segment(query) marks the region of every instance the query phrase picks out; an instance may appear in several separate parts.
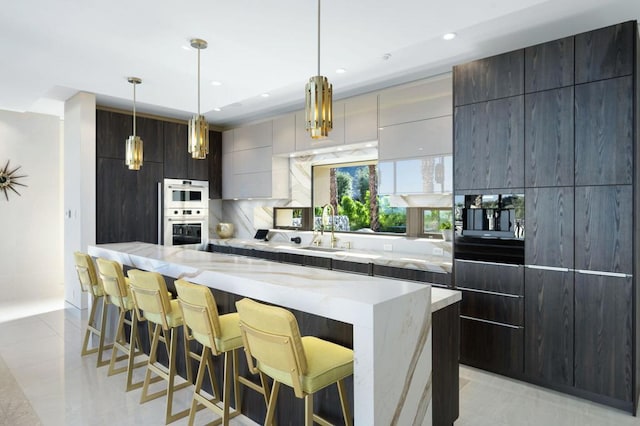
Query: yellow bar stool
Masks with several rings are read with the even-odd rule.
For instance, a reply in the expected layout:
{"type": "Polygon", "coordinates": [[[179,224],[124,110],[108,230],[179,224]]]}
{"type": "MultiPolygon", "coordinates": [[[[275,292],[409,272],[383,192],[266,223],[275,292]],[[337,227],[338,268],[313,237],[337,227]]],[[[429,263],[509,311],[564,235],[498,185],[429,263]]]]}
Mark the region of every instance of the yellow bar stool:
{"type": "Polygon", "coordinates": [[[208,287],[188,282],[184,280],[176,280],[175,284],[186,327],[190,330],[189,339],[194,339],[203,345],[189,418],[189,426],[193,425],[196,411],[204,406],[220,416],[219,421],[225,426],[229,425],[229,419],[241,413],[241,400],[239,392],[239,383],[247,386],[262,394],[268,403],[268,397],[265,377],[261,373],[262,387],[238,375],[238,358],[237,349],[241,348],[243,343],[239,325],[239,317],[237,313],[219,315],[214,297],[208,287]],[[224,354],[224,375],[223,394],[219,393],[217,385],[211,355],[216,355],[224,354]],[[201,392],[206,370],[214,391],[214,398],[209,398],[201,392]],[[234,410],[230,413],[230,400],[231,382],[233,382],[235,402],[234,410]],[[222,399],[222,408],[216,404],[222,399]]]}
{"type": "Polygon", "coordinates": [[[186,329],[183,334],[183,341],[187,373],[187,382],[175,385],[176,371],[176,356],[178,349],[178,328],[183,326],[183,319],[178,300],[170,299],[164,278],[159,273],[136,270],[130,270],[128,273],[131,290],[138,318],[144,318],[155,325],[153,335],[151,347],[140,403],[144,403],[162,396],[167,395],[165,418],[167,424],[187,416],[191,410],[187,409],[173,414],[173,400],[175,391],[191,386],[193,380],[191,364],[191,359],[199,358],[189,350],[186,329]],[[149,394],[149,387],[152,373],[167,381],[167,387],[160,391],[149,394]],[[159,342],[163,343],[167,351],[169,362],[168,368],[158,362],[157,357],[159,342]]]}
{"type": "Polygon", "coordinates": [[[280,383],[293,387],[296,397],[305,399],[305,426],[312,426],[314,422],[324,425],[332,425],[313,412],[313,394],[331,384],[337,384],[345,425],[352,425],[349,406],[347,402],[343,379],[353,374],[353,350],[312,336],[301,337],[296,319],[291,312],[283,308],[262,304],[246,298],[235,303],[240,319],[240,326],[249,367],[252,372],[260,371],[274,380],[264,425],[272,425],[278,392],[280,383]],[[257,362],[257,369],[254,362],[254,357],[257,362]]]}
{"type": "Polygon", "coordinates": [[[99,274],[103,284],[105,294],[109,296],[109,303],[116,305],[119,311],[119,316],[113,348],[109,365],[108,376],[127,371],[126,392],[143,386],[143,381],[133,383],[133,369],[145,366],[147,360],[135,362],[135,358],[144,354],[138,335],[138,321],[133,311],[134,305],[126,279],[123,273],[122,265],[115,261],[98,258],[97,262],[99,274]],[[128,342],[125,334],[124,324],[130,325],[130,334],[128,342]],[[116,368],[116,363],[127,359],[127,364],[122,367],[116,368]],[[130,313],[130,319],[126,318],[126,313],[130,313]],[[125,355],[118,356],[119,351],[125,355]]]}
{"type": "Polygon", "coordinates": [[[112,349],[113,344],[104,344],[105,336],[103,330],[105,330],[107,314],[105,293],[101,282],[96,273],[94,264],[91,258],[87,253],[75,252],[74,257],[75,266],[82,291],[90,293],[92,297],[92,303],[88,320],[81,350],[81,355],[84,356],[95,353],[98,353],[96,367],[100,367],[109,364],[109,359],[103,359],[104,350],[112,349]],[[93,348],[89,349],[89,344],[91,335],[95,335],[99,340],[98,346],[93,348]],[[100,323],[99,328],[95,323],[96,319],[97,309],[99,302],[102,302],[100,323]]]}

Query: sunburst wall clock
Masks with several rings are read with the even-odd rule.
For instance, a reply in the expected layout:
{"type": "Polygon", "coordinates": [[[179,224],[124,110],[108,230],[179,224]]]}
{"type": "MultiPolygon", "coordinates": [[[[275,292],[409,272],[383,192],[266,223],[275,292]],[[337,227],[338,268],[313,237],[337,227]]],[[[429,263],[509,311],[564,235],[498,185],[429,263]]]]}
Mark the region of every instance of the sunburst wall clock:
{"type": "Polygon", "coordinates": [[[21,194],[16,190],[15,186],[21,186],[26,187],[26,185],[17,181],[17,180],[28,176],[26,175],[17,175],[16,173],[22,166],[18,166],[12,170],[8,167],[10,167],[10,161],[8,160],[4,168],[0,169],[0,189],[4,194],[7,201],[9,200],[9,191],[13,191],[15,193],[20,196],[21,194]]]}

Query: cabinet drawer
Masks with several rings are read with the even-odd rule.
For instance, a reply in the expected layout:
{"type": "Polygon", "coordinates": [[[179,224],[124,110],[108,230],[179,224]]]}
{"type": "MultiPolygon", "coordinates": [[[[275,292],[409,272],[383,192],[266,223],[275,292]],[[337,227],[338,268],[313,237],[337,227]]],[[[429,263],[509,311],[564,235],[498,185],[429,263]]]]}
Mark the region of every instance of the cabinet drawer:
{"type": "Polygon", "coordinates": [[[524,280],[523,265],[517,265],[459,260],[455,260],[454,264],[455,270],[455,286],[459,287],[513,295],[523,295],[523,284],[524,280]]]}
{"type": "Polygon", "coordinates": [[[510,374],[519,375],[523,373],[524,356],[523,352],[524,328],[498,325],[461,316],[461,362],[465,364],[504,374],[510,374]]]}
{"type": "Polygon", "coordinates": [[[467,316],[510,325],[519,326],[523,325],[523,298],[519,296],[509,296],[497,295],[483,292],[462,290],[461,314],[467,316]]]}

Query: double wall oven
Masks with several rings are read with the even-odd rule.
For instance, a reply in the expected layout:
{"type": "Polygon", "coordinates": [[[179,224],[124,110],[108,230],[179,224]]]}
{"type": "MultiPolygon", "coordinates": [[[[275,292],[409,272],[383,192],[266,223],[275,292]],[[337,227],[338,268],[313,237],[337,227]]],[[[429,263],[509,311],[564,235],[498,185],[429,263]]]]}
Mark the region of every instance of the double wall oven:
{"type": "Polygon", "coordinates": [[[164,246],[188,246],[202,249],[207,242],[209,217],[208,202],[208,182],[204,181],[173,179],[164,179],[164,246]]]}

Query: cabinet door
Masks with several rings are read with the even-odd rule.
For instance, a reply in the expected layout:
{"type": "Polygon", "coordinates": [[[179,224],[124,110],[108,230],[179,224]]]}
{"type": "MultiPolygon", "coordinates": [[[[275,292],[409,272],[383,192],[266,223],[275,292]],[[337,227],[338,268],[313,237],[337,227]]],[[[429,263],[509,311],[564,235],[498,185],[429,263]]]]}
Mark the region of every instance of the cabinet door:
{"type": "Polygon", "coordinates": [[[241,127],[234,129],[234,151],[246,150],[264,147],[272,147],[272,121],[267,121],[258,124],[241,127]]]}
{"type": "Polygon", "coordinates": [[[381,127],[438,117],[452,115],[452,74],[432,78],[421,82],[388,89],[381,92],[379,101],[380,105],[379,118],[381,127]]]}
{"type": "Polygon", "coordinates": [[[234,163],[234,174],[271,171],[272,167],[272,154],[271,147],[264,147],[260,148],[240,151],[236,151],[233,153],[234,163]]]}
{"type": "Polygon", "coordinates": [[[574,37],[569,37],[529,47],[525,49],[525,87],[526,93],[541,91],[556,88],[573,85],[574,81],[574,37]]]}
{"type": "Polygon", "coordinates": [[[575,36],[575,66],[576,74],[575,79],[577,84],[627,75],[630,75],[633,71],[635,29],[636,23],[633,21],[607,27],[575,36]]]}
{"type": "Polygon", "coordinates": [[[188,161],[189,157],[188,148],[188,126],[185,124],[181,124],[170,122],[163,122],[164,153],[164,177],[170,178],[183,179],[187,178],[188,174],[188,161]]]}
{"type": "Polygon", "coordinates": [[[454,153],[455,161],[454,180],[456,189],[522,188],[524,184],[524,95],[455,108],[454,125],[454,153]]]}
{"type": "Polygon", "coordinates": [[[568,186],[574,184],[574,116],[573,112],[574,96],[573,86],[564,88],[525,95],[525,178],[527,186],[568,186]]]}
{"type": "Polygon", "coordinates": [[[295,152],[295,114],[289,114],[289,115],[274,119],[272,123],[273,129],[273,155],[289,154],[295,152]]]}
{"type": "Polygon", "coordinates": [[[616,277],[575,273],[575,384],[576,388],[625,401],[632,401],[633,365],[633,293],[631,277],[616,277]]]}
{"type": "Polygon", "coordinates": [[[379,134],[379,152],[378,156],[379,160],[403,159],[411,159],[417,157],[440,154],[452,154],[452,128],[453,124],[451,115],[437,118],[406,123],[396,125],[388,126],[381,130],[379,134]]]}
{"type": "MultiPolygon", "coordinates": [[[[163,167],[162,163],[158,163],[146,162],[136,175],[136,186],[134,190],[136,199],[136,211],[134,215],[135,227],[135,238],[132,240],[150,243],[157,244],[159,240],[158,235],[158,209],[159,205],[158,192],[158,184],[163,181],[163,167]]],[[[127,192],[133,190],[130,188],[122,188],[119,190],[127,192]]]]}
{"type": "Polygon", "coordinates": [[[222,199],[230,199],[237,198],[238,196],[235,190],[234,180],[233,165],[233,152],[227,153],[222,153],[222,199]]]}
{"type": "Polygon", "coordinates": [[[378,97],[376,93],[350,98],[345,103],[345,144],[374,141],[378,139],[378,97]]]}
{"type": "Polygon", "coordinates": [[[125,142],[132,133],[132,117],[124,114],[108,111],[100,110],[96,110],[96,156],[100,158],[115,158],[124,160],[125,154],[125,142]]]}
{"type": "Polygon", "coordinates": [[[189,179],[206,181],[209,177],[209,162],[212,155],[211,144],[211,139],[209,153],[205,159],[194,159],[189,156],[187,160],[187,173],[186,177],[189,179]]]}
{"type": "Polygon", "coordinates": [[[345,106],[344,102],[334,102],[333,107],[333,128],[329,133],[328,137],[324,139],[319,139],[315,140],[311,138],[305,128],[305,111],[301,111],[297,112],[295,117],[296,135],[295,143],[296,151],[303,151],[328,147],[343,145],[345,140],[345,118],[344,116],[345,106]]]}
{"type": "Polygon", "coordinates": [[[575,86],[575,185],[598,185],[631,184],[633,173],[633,77],[623,77],[575,86]]]}
{"type": "Polygon", "coordinates": [[[520,376],[523,372],[523,347],[524,331],[522,327],[490,323],[482,320],[461,316],[460,362],[472,366],[503,374],[520,376]]]}
{"type": "Polygon", "coordinates": [[[575,268],[581,270],[603,271],[608,272],[633,274],[632,252],[633,222],[632,186],[628,185],[618,186],[575,187],[575,268]]]}
{"type": "Polygon", "coordinates": [[[96,244],[135,241],[138,217],[136,193],[137,183],[137,174],[142,171],[132,171],[125,167],[124,159],[104,158],[98,158],[96,174],[96,244]]]}
{"type": "Polygon", "coordinates": [[[459,106],[474,103],[517,95],[524,93],[524,51],[523,49],[475,61],[454,67],[454,96],[455,106],[459,106]]]}
{"type": "Polygon", "coordinates": [[[210,147],[210,152],[208,158],[208,170],[209,192],[209,199],[220,199],[222,196],[222,133],[217,131],[209,131],[210,147]]]}
{"type": "Polygon", "coordinates": [[[163,163],[164,159],[164,149],[163,126],[163,122],[159,120],[143,117],[137,117],[136,122],[137,134],[143,141],[144,164],[148,161],[159,163],[163,163]]]}
{"type": "Polygon", "coordinates": [[[532,379],[549,383],[569,386],[573,385],[573,370],[574,348],[573,344],[574,328],[574,272],[525,268],[525,348],[524,354],[525,368],[525,374],[532,379]]]}
{"type": "Polygon", "coordinates": [[[533,188],[525,190],[525,264],[555,267],[573,268],[574,256],[574,187],[547,188],[533,188]]]}

